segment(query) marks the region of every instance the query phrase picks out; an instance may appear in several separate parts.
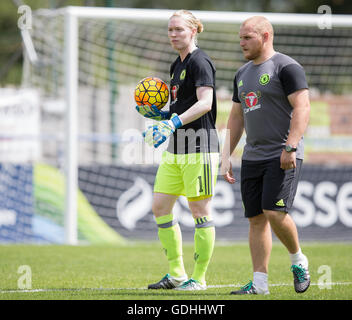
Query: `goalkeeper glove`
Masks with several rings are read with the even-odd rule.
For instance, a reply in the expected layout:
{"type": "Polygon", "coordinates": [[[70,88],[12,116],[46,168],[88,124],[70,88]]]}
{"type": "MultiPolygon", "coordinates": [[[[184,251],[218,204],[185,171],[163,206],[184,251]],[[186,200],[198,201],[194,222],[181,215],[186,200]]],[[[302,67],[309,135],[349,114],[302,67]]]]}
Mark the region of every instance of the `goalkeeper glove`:
{"type": "Polygon", "coordinates": [[[170,119],[170,113],[167,111],[160,111],[155,105],[149,106],[150,105],[146,105],[138,106],[137,104],[136,109],[141,115],[142,115],[147,118],[152,119],[158,121],[170,119]]]}
{"type": "Polygon", "coordinates": [[[160,146],[163,142],[165,142],[167,138],[179,128],[183,125],[181,120],[175,112],[171,117],[170,120],[165,121],[161,121],[156,125],[150,126],[144,133],[143,131],[143,136],[147,144],[156,148],[160,146]]]}

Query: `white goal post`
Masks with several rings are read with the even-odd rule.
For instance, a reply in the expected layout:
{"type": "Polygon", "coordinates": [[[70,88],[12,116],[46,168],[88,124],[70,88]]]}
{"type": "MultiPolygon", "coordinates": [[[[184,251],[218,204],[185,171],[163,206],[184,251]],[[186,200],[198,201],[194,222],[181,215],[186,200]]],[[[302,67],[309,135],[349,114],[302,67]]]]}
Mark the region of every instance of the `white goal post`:
{"type": "MultiPolygon", "coordinates": [[[[79,37],[80,30],[79,25],[80,19],[90,19],[99,20],[122,19],[126,21],[133,20],[143,21],[145,23],[159,21],[167,21],[175,10],[142,9],[89,7],[68,7],[52,11],[44,10],[38,10],[37,15],[62,16],[64,23],[64,54],[63,58],[64,72],[64,89],[65,93],[64,97],[66,108],[65,146],[66,150],[65,166],[66,182],[65,227],[65,243],[74,245],[77,244],[77,201],[78,179],[79,152],[78,143],[78,122],[79,116],[78,112],[79,68],[80,64],[79,59],[79,46],[82,41],[79,37]]],[[[352,28],[352,15],[344,15],[302,14],[271,13],[233,12],[192,11],[202,22],[235,24],[239,24],[247,18],[254,15],[262,15],[267,17],[271,21],[274,26],[307,26],[319,28],[352,28]]],[[[235,30],[231,35],[235,38],[235,30]]],[[[235,70],[230,70],[233,75],[235,70]]]]}

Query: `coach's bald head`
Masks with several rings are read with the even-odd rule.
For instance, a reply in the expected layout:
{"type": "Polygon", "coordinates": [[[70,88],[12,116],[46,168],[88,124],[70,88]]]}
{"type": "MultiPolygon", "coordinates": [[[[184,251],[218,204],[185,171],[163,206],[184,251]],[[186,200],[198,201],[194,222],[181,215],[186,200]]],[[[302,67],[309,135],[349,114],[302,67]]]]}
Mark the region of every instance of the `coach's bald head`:
{"type": "Polygon", "coordinates": [[[273,39],[274,33],[274,31],[272,25],[269,21],[268,19],[263,16],[254,16],[247,19],[242,23],[241,27],[248,27],[252,28],[253,31],[258,33],[258,34],[262,35],[267,32],[268,33],[270,38],[273,39]]]}

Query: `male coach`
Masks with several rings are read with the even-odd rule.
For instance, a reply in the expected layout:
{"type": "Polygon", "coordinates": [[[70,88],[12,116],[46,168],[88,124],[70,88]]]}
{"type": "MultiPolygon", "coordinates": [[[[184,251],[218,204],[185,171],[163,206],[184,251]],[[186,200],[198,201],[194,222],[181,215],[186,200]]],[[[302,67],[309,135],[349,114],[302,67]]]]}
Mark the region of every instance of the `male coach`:
{"type": "Polygon", "coordinates": [[[310,105],[308,88],[303,67],[290,57],[274,50],[273,45],[274,32],[271,23],[263,16],[254,16],[243,22],[239,31],[241,49],[245,58],[250,61],[237,71],[234,81],[233,105],[228,119],[226,143],[223,149],[221,171],[227,182],[234,183],[230,157],[245,129],[246,141],[242,158],[241,173],[241,191],[245,214],[249,221],[249,243],[253,267],[253,280],[239,290],[230,294],[268,294],[268,268],[272,244],[271,229],[288,250],[294,279],[294,286],[297,293],[305,292],[310,284],[307,257],[301,252],[296,225],[288,213],[292,205],[296,191],[303,158],[303,136],[309,121],[310,105]]]}

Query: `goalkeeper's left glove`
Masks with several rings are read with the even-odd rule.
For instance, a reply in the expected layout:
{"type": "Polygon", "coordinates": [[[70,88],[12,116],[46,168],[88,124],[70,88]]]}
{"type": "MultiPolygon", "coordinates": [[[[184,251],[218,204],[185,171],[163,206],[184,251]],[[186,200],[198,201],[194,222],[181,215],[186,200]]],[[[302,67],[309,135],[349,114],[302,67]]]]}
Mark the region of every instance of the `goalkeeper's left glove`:
{"type": "Polygon", "coordinates": [[[160,146],[163,142],[165,142],[168,137],[175,132],[175,130],[181,127],[182,126],[182,122],[181,120],[175,112],[168,121],[161,121],[157,124],[149,127],[148,128],[144,133],[143,131],[143,136],[147,144],[156,148],[160,146]]]}
{"type": "Polygon", "coordinates": [[[150,105],[146,105],[138,106],[137,104],[136,109],[141,115],[142,115],[147,118],[152,119],[158,121],[170,119],[170,112],[166,111],[162,111],[158,109],[155,105],[149,106],[150,105]]]}

